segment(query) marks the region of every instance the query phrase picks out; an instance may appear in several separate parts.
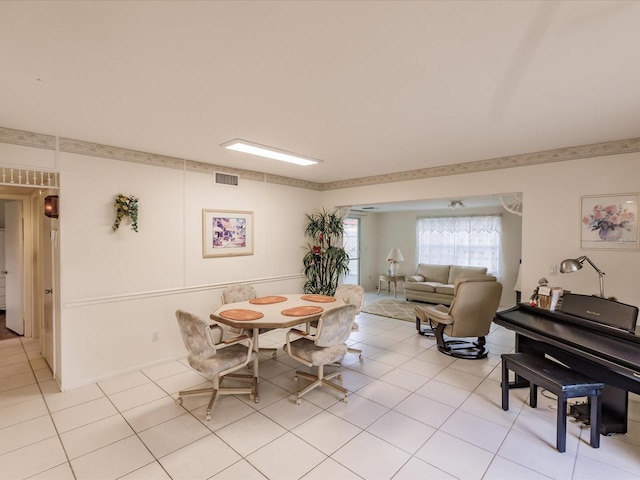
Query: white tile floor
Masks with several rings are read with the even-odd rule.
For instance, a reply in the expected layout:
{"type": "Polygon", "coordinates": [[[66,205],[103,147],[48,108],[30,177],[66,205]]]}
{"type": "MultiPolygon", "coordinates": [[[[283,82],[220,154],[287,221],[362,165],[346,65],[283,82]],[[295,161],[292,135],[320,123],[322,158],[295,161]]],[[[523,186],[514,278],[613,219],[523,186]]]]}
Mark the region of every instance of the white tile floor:
{"type": "MultiPolygon", "coordinates": [[[[631,394],[629,434],[601,438],[600,449],[589,447],[589,430],[573,422],[569,423],[566,453],[555,450],[555,401],[541,397],[537,410],[526,405],[528,389],[512,391],[510,412],[500,409],[499,354],[513,350],[513,333],[496,326],[487,339],[492,355],[481,361],[455,360],[436,351],[433,340],[416,335],[414,324],[361,313],[358,319],[360,330],[352,334],[350,341],[365,352],[362,364],[352,353],[343,360],[343,384],[352,392],[346,405],[333,390],[317,389],[305,396],[301,406],[295,405],[293,393],[299,386],[291,380],[297,364],[281,352],[276,361],[265,356],[261,364],[260,403],[253,403],[245,396],[223,396],[216,401],[211,422],[203,421],[207,396],[188,396],[181,407],[173,402],[178,390],[206,382],[181,360],[62,393],[58,392],[35,341],[15,339],[0,342],[0,479],[217,479],[466,479],[640,479],[640,400],[631,394]]],[[[272,332],[261,338],[263,346],[282,345],[284,332],[272,332]]]]}

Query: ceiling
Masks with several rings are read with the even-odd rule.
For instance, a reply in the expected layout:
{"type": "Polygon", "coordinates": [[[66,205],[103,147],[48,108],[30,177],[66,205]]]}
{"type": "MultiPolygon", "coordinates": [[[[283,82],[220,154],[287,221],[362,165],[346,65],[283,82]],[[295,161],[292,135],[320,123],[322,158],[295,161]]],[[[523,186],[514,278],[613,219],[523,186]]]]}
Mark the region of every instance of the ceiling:
{"type": "Polygon", "coordinates": [[[640,38],[640,2],[604,1],[421,1],[270,1],[124,2],[1,1],[0,6],[0,126],[322,183],[501,157],[565,147],[640,137],[640,62],[636,61],[640,38]],[[304,168],[222,149],[219,145],[236,137],[323,160],[321,164],[304,168]]]}

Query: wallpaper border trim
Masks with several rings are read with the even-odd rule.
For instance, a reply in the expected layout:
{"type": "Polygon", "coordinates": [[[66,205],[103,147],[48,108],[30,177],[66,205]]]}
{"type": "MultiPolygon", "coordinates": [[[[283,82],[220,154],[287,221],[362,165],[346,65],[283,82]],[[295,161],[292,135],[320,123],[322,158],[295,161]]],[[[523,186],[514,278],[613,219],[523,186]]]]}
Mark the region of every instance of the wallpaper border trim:
{"type": "MultiPolygon", "coordinates": [[[[237,175],[244,179],[320,191],[367,186],[445,176],[456,175],[558,162],[592,157],[640,152],[640,137],[586,145],[567,147],[544,151],[428,168],[324,183],[318,183],[254,171],[238,169],[190,160],[104,145],[60,137],[58,149],[63,152],[92,156],[202,173],[211,174],[215,171],[237,175]]],[[[0,143],[14,144],[51,150],[56,150],[56,136],[47,135],[0,127],[0,143]]]]}
{"type": "Polygon", "coordinates": [[[56,137],[54,136],[41,134],[1,127],[0,128],[0,142],[9,144],[13,144],[44,149],[51,150],[55,150],[55,143],[56,137]]]}
{"type": "Polygon", "coordinates": [[[322,184],[322,190],[328,190],[361,186],[367,186],[388,183],[479,172],[565,161],[610,155],[640,152],[640,138],[629,139],[579,146],[567,147],[544,151],[470,162],[395,173],[377,176],[366,177],[322,184]]]}

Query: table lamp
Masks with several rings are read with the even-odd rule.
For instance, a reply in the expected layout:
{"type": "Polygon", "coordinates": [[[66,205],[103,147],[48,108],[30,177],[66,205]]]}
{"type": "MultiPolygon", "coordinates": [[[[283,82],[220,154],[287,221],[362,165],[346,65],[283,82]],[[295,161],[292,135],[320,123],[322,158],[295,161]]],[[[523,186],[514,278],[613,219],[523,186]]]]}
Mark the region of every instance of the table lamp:
{"type": "Polygon", "coordinates": [[[561,262],[560,267],[560,273],[571,273],[580,270],[583,266],[583,262],[586,261],[595,269],[599,276],[600,297],[605,299],[603,278],[605,273],[600,270],[587,256],[582,256],[575,259],[566,259],[561,262]]]}
{"type": "Polygon", "coordinates": [[[405,260],[401,252],[398,248],[392,248],[387,256],[387,261],[389,261],[389,274],[394,276],[398,274],[399,267],[398,262],[405,260]]]}

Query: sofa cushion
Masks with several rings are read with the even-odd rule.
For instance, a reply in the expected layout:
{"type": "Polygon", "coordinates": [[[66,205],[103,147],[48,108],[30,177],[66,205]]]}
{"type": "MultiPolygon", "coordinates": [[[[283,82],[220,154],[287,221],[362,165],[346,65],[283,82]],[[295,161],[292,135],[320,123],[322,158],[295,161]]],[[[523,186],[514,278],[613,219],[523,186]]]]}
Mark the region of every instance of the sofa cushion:
{"type": "Polygon", "coordinates": [[[425,281],[425,278],[421,275],[413,275],[409,276],[405,276],[405,283],[408,282],[421,282],[425,281]]]}
{"type": "Polygon", "coordinates": [[[413,282],[405,284],[405,290],[417,291],[424,292],[428,292],[430,293],[435,292],[437,287],[441,285],[440,283],[436,282],[413,282]]]}
{"type": "Polygon", "coordinates": [[[425,281],[429,282],[446,283],[454,283],[452,282],[447,282],[450,274],[450,265],[443,265],[425,264],[419,263],[416,273],[425,277],[425,281]]]}
{"type": "Polygon", "coordinates": [[[454,293],[455,285],[451,284],[446,284],[444,285],[440,285],[436,287],[435,292],[443,294],[452,295],[453,297],[454,293]]]}
{"type": "Polygon", "coordinates": [[[441,283],[455,284],[455,280],[459,277],[464,277],[482,275],[486,275],[487,271],[487,267],[477,267],[459,266],[451,265],[448,281],[443,282],[441,283]]]}

